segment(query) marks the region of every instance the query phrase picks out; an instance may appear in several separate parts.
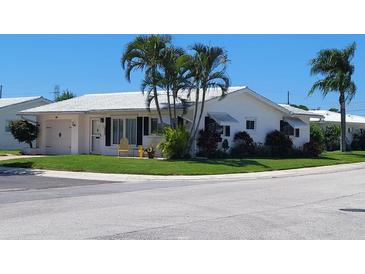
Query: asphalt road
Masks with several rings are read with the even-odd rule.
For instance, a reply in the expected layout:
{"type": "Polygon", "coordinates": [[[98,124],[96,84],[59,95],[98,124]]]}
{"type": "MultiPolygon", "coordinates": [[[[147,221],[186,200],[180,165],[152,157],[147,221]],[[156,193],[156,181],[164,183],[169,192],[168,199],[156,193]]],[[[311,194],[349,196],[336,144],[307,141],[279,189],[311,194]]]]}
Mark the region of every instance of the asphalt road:
{"type": "Polygon", "coordinates": [[[274,178],[215,180],[211,178],[198,180],[173,180],[126,182],[114,182],[41,177],[30,174],[16,175],[0,173],[0,239],[365,239],[365,168],[338,171],[334,166],[332,171],[324,174],[281,176],[274,178]]]}

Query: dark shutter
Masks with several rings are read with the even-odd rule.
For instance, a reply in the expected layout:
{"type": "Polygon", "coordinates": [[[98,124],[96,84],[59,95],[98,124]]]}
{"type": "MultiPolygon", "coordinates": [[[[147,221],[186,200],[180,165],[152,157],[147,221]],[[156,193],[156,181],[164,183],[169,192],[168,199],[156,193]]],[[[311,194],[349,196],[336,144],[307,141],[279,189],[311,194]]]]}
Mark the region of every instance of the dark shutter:
{"type": "Polygon", "coordinates": [[[142,131],[143,129],[143,122],[142,117],[137,117],[137,145],[142,145],[143,139],[142,131]]]}
{"type": "Polygon", "coordinates": [[[225,136],[229,137],[230,135],[230,126],[225,126],[225,136]]]}
{"type": "Polygon", "coordinates": [[[183,118],[180,116],[178,116],[177,119],[177,123],[178,127],[182,127],[183,125],[183,118]]]}
{"type": "Polygon", "coordinates": [[[111,146],[111,117],[106,117],[105,122],[105,146],[111,146]]]}
{"type": "Polygon", "coordinates": [[[149,117],[144,117],[143,125],[144,127],[144,134],[145,136],[149,135],[149,117]]]}

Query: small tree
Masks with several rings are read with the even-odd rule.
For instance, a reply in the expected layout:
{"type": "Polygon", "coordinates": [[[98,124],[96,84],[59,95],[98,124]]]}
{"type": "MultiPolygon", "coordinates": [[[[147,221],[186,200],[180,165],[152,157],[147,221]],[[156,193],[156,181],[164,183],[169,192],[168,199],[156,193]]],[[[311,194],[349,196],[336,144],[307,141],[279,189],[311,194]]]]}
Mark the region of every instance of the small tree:
{"type": "Polygon", "coordinates": [[[318,143],[323,146],[324,145],[325,137],[323,129],[316,123],[311,123],[310,126],[310,140],[318,143]]]}
{"type": "Polygon", "coordinates": [[[208,128],[204,130],[200,130],[199,135],[197,142],[197,146],[199,147],[199,152],[204,156],[209,157],[213,157],[217,151],[218,149],[218,143],[220,139],[220,133],[219,135],[214,127],[208,127],[208,128]]]}
{"type": "Polygon", "coordinates": [[[255,153],[255,146],[254,142],[252,138],[248,133],[244,131],[240,131],[235,134],[234,137],[233,142],[234,140],[234,145],[231,152],[233,156],[238,157],[240,157],[252,155],[255,153]]]}
{"type": "Polygon", "coordinates": [[[66,89],[67,90],[62,91],[60,94],[56,95],[55,100],[56,102],[70,99],[76,97],[76,95],[72,92],[66,89]]]}
{"type": "Polygon", "coordinates": [[[341,130],[340,126],[336,125],[328,125],[325,130],[324,133],[325,140],[326,150],[331,151],[336,150],[340,148],[340,140],[341,130]]]}
{"type": "Polygon", "coordinates": [[[33,146],[32,142],[37,138],[38,132],[39,131],[37,126],[25,120],[15,120],[10,122],[10,130],[14,138],[20,142],[28,143],[27,144],[31,147],[29,148],[33,148],[33,146]]]}
{"type": "Polygon", "coordinates": [[[163,131],[163,135],[165,140],[161,142],[158,146],[158,147],[167,158],[172,158],[176,159],[189,157],[188,156],[188,137],[189,139],[188,133],[185,128],[186,127],[180,127],[176,129],[172,127],[168,126],[169,127],[165,127],[163,131]]]}

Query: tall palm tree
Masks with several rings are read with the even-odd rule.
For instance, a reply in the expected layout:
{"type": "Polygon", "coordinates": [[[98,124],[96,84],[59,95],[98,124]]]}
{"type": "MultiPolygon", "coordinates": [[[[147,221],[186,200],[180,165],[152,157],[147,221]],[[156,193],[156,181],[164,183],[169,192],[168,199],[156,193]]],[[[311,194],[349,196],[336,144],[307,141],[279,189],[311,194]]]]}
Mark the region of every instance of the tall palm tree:
{"type": "Polygon", "coordinates": [[[354,41],[352,44],[342,50],[338,49],[325,49],[320,51],[315,58],[310,61],[311,67],[311,75],[321,75],[323,78],[315,82],[309,92],[309,95],[313,94],[315,90],[320,90],[323,96],[325,96],[331,92],[339,92],[339,98],[341,118],[341,150],[346,152],[346,108],[345,110],[346,101],[350,102],[356,92],[356,84],[351,80],[355,69],[351,61],[354,56],[356,48],[356,44],[354,41]]]}
{"type": "Polygon", "coordinates": [[[228,76],[226,73],[226,66],[228,62],[228,57],[226,52],[223,48],[217,47],[212,47],[198,43],[192,46],[193,55],[186,57],[186,65],[193,79],[195,94],[195,105],[191,131],[190,134],[190,146],[191,146],[196,137],[204,111],[206,96],[209,88],[219,88],[221,91],[221,96],[225,95],[229,87],[230,83],[228,76]]]}
{"type": "Polygon", "coordinates": [[[190,84],[186,71],[183,65],[179,60],[185,53],[184,49],[173,47],[168,47],[165,52],[162,64],[162,68],[163,74],[162,74],[160,86],[165,90],[167,94],[167,98],[170,120],[170,124],[172,127],[176,127],[177,113],[177,107],[176,103],[179,98],[179,91],[186,89],[190,84]],[[172,104],[170,103],[172,98],[172,104]]]}
{"type": "Polygon", "coordinates": [[[131,72],[134,70],[141,70],[145,72],[144,81],[150,83],[152,88],[151,92],[153,95],[149,97],[148,101],[152,97],[155,103],[156,107],[161,123],[163,123],[159,102],[157,89],[159,80],[160,80],[159,71],[165,50],[171,42],[171,36],[167,35],[152,35],[146,36],[142,35],[137,37],[127,45],[122,56],[121,61],[122,66],[125,71],[126,80],[131,81],[131,72]]]}

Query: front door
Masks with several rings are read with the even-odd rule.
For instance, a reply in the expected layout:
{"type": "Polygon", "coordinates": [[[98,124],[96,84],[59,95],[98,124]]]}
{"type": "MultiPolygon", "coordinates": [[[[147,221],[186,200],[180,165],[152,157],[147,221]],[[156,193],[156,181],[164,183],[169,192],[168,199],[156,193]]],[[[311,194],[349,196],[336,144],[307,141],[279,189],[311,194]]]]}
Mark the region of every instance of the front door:
{"type": "Polygon", "coordinates": [[[100,119],[98,118],[94,119],[91,119],[91,153],[98,154],[102,153],[101,152],[101,126],[100,119]]]}

